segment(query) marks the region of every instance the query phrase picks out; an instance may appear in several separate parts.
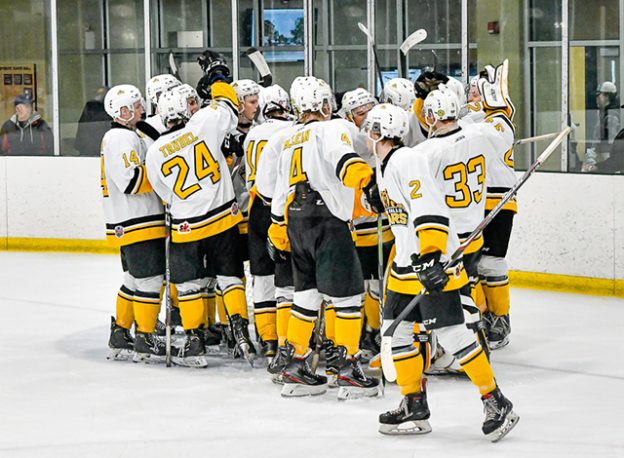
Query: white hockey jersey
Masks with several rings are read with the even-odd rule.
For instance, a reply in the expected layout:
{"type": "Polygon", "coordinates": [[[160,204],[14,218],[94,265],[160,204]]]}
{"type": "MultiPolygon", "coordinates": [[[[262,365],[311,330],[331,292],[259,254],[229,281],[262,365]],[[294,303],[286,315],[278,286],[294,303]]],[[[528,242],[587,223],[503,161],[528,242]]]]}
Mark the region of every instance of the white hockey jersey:
{"type": "Polygon", "coordinates": [[[146,146],[136,132],[119,124],[113,124],[112,128],[103,136],[101,150],[101,185],[103,196],[103,207],[106,224],[106,240],[110,246],[123,246],[143,241],[165,237],[164,209],[161,200],[153,191],[146,173],[145,158],[146,146]]]}
{"type": "Polygon", "coordinates": [[[148,150],[146,161],[149,179],[158,195],[171,206],[172,224],[172,241],[176,243],[196,241],[222,232],[234,226],[243,219],[235,197],[232,183],[225,158],[221,151],[221,145],[226,134],[237,127],[237,115],[234,108],[225,102],[213,102],[196,112],[186,125],[171,130],[162,135],[148,150]]]}
{"type": "Polygon", "coordinates": [[[283,223],[287,218],[286,208],[294,194],[295,184],[301,181],[307,181],[313,189],[320,194],[328,209],[334,216],[346,222],[352,219],[354,204],[354,190],[361,187],[363,183],[367,183],[372,175],[372,169],[353,151],[353,141],[344,120],[336,119],[322,122],[316,121],[297,126],[291,136],[284,141],[278,165],[278,173],[274,197],[272,201],[271,211],[274,222],[283,223]]]}
{"type": "MultiPolygon", "coordinates": [[[[402,147],[390,152],[383,162],[381,175],[378,179],[381,197],[388,216],[395,239],[396,253],[388,281],[388,288],[393,291],[405,294],[418,294],[423,287],[412,267],[411,254],[421,255],[437,251],[442,253],[441,261],[446,261],[459,246],[459,241],[442,194],[438,185],[431,172],[427,156],[414,148],[402,147]]],[[[462,264],[446,272],[451,279],[444,290],[458,289],[467,283],[468,279],[462,264]]]]}
{"type": "Polygon", "coordinates": [[[413,147],[421,143],[427,139],[427,137],[422,128],[420,122],[413,109],[408,111],[409,128],[408,132],[405,137],[403,143],[409,147],[413,147]]]}

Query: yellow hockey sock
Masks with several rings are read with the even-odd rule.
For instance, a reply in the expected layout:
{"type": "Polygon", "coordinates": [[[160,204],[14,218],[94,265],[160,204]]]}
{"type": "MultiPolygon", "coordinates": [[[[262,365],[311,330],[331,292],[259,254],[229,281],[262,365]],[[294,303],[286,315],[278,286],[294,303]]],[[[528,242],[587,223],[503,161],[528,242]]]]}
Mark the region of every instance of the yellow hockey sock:
{"type": "Polygon", "coordinates": [[[397,375],[397,383],[403,396],[421,391],[421,382],[423,371],[423,364],[422,357],[417,348],[413,346],[410,350],[402,353],[393,355],[393,359],[397,375]]]}
{"type": "Polygon", "coordinates": [[[144,293],[140,295],[135,294],[133,302],[133,306],[136,325],[136,329],[138,332],[153,333],[160,309],[160,297],[158,293],[152,295],[144,293]]]}
{"type": "Polygon", "coordinates": [[[334,305],[326,306],[325,313],[325,337],[335,343],[335,323],[336,315],[334,305]]]}
{"type": "Polygon", "coordinates": [[[208,317],[208,298],[207,291],[203,290],[202,290],[200,294],[202,299],[203,312],[202,313],[202,326],[206,328],[207,328],[209,324],[208,317]]]}
{"type": "Polygon", "coordinates": [[[122,287],[118,293],[116,303],[116,324],[126,329],[130,329],[135,319],[134,317],[133,298],[133,293],[124,287],[122,287]]]}
{"type": "Polygon", "coordinates": [[[380,329],[380,308],[379,301],[378,297],[373,295],[370,291],[366,291],[364,301],[364,310],[366,318],[367,324],[371,328],[375,330],[380,329]]]}
{"type": "Polygon", "coordinates": [[[203,300],[200,293],[196,293],[179,297],[179,307],[183,326],[185,330],[196,329],[203,323],[204,317],[204,307],[203,300]]]}
{"type": "Polygon", "coordinates": [[[471,290],[471,294],[476,306],[477,306],[482,314],[487,310],[487,305],[482,283],[479,279],[471,290]]]}
{"type": "Polygon", "coordinates": [[[287,339],[294,347],[296,355],[303,356],[308,350],[311,336],[316,322],[304,319],[292,313],[289,321],[288,328],[287,339]]]}
{"type": "Polygon", "coordinates": [[[206,319],[208,326],[212,325],[216,323],[216,319],[215,317],[216,313],[215,306],[215,294],[214,290],[209,290],[204,297],[204,301],[206,309],[206,319]]]}
{"type": "Polygon", "coordinates": [[[248,319],[247,305],[244,286],[241,284],[237,284],[230,286],[223,291],[223,298],[224,306],[231,317],[239,313],[243,319],[248,319]]]}
{"type": "Polygon", "coordinates": [[[179,307],[178,302],[178,291],[176,285],[172,283],[170,283],[170,290],[171,300],[172,306],[177,307],[179,307]]]}
{"type": "Polygon", "coordinates": [[[334,341],[336,346],[343,346],[346,348],[349,355],[355,355],[359,350],[359,346],[362,327],[361,314],[350,314],[346,315],[336,310],[335,325],[335,339],[334,341]]]}
{"type": "Polygon", "coordinates": [[[288,328],[291,311],[292,303],[286,302],[277,304],[276,324],[276,328],[278,339],[278,345],[283,346],[287,338],[288,328]]]}
{"type": "Polygon", "coordinates": [[[217,313],[219,318],[219,322],[223,325],[227,325],[228,321],[227,316],[223,299],[223,294],[220,289],[216,288],[215,291],[215,300],[217,313]]]}
{"type": "Polygon", "coordinates": [[[509,314],[510,306],[510,290],[508,278],[506,276],[502,278],[497,277],[496,280],[487,279],[482,285],[487,305],[487,309],[495,315],[500,316],[509,314]]]}
{"type": "Polygon", "coordinates": [[[461,360],[458,362],[462,367],[474,385],[476,385],[482,395],[486,394],[492,391],[496,388],[496,384],[493,371],[485,353],[481,346],[476,346],[478,347],[461,360]]]}
{"type": "Polygon", "coordinates": [[[259,337],[264,341],[277,340],[276,317],[276,301],[267,301],[254,304],[254,314],[255,322],[259,337]]]}

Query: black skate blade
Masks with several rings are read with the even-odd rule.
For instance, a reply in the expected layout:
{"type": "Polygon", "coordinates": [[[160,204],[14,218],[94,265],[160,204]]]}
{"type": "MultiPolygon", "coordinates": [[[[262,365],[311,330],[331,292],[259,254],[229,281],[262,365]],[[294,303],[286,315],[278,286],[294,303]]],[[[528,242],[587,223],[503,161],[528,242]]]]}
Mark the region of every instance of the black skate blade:
{"type": "Polygon", "coordinates": [[[497,429],[486,435],[489,440],[494,443],[499,441],[505,437],[517,424],[519,420],[519,416],[512,411],[507,415],[504,424],[497,429]]]}
{"type": "Polygon", "coordinates": [[[380,424],[379,429],[379,433],[386,435],[420,435],[430,433],[432,429],[428,420],[416,420],[412,421],[407,421],[397,425],[385,424],[380,424]]]}

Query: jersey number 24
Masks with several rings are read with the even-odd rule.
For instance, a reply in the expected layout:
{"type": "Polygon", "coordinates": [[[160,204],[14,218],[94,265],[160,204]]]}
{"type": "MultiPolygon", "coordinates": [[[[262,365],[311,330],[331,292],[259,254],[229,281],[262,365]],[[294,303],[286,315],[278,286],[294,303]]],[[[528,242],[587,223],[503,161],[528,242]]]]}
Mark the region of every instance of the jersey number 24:
{"type": "MultiPolygon", "coordinates": [[[[188,186],[185,184],[190,170],[190,166],[184,158],[180,156],[176,156],[161,165],[161,171],[166,178],[170,175],[177,169],[177,174],[174,186],[174,192],[180,199],[184,200],[201,189],[201,185],[197,183],[188,186]]],[[[212,184],[216,184],[221,178],[219,165],[210,152],[205,142],[203,141],[194,145],[194,172],[198,181],[210,176],[212,184]]]]}

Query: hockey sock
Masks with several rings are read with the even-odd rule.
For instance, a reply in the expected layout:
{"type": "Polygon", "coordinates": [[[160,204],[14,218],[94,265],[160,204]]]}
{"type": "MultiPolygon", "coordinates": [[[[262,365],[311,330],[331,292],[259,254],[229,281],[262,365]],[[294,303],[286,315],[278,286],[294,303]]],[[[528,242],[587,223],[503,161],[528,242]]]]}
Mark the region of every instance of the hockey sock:
{"type": "Polygon", "coordinates": [[[508,276],[486,277],[482,284],[487,305],[487,309],[495,315],[500,316],[509,314],[510,306],[510,290],[508,276]]]}
{"type": "Polygon", "coordinates": [[[455,356],[473,384],[477,386],[481,394],[484,395],[492,391],[496,388],[496,384],[494,374],[485,352],[481,346],[475,342],[469,348],[459,351],[455,356]]]}
{"type": "Polygon", "coordinates": [[[291,312],[292,302],[278,302],[277,308],[276,321],[276,328],[278,339],[278,345],[283,346],[286,340],[291,312]]]}
{"type": "Polygon", "coordinates": [[[130,329],[135,319],[134,317],[133,300],[134,293],[124,286],[122,286],[118,293],[116,303],[116,324],[126,329],[130,329]]]}
{"type": "Polygon", "coordinates": [[[367,323],[372,329],[376,330],[380,328],[380,320],[379,299],[377,295],[373,293],[372,289],[368,289],[365,294],[364,301],[364,310],[366,318],[367,323]]]}
{"type": "Polygon", "coordinates": [[[325,337],[335,343],[335,325],[336,315],[334,306],[331,304],[327,304],[325,311],[325,337]]]}
{"type": "Polygon", "coordinates": [[[178,300],[178,291],[176,285],[172,283],[170,283],[170,287],[171,303],[173,307],[179,307],[178,300]]]}
{"type": "Polygon", "coordinates": [[[277,340],[276,317],[276,301],[267,301],[263,302],[254,303],[254,314],[255,322],[259,337],[264,341],[277,340]]]}
{"type": "Polygon", "coordinates": [[[203,312],[202,313],[202,326],[206,328],[209,326],[208,315],[208,294],[206,289],[202,289],[200,294],[202,299],[203,312]]]}
{"type": "Polygon", "coordinates": [[[160,295],[158,292],[154,293],[142,292],[137,291],[134,296],[133,303],[134,314],[136,323],[136,328],[137,332],[154,333],[156,321],[160,310],[160,295]]]}
{"type": "Polygon", "coordinates": [[[345,308],[335,309],[335,339],[334,341],[336,346],[343,346],[347,349],[347,353],[352,356],[356,354],[359,350],[359,345],[362,327],[361,314],[358,306],[354,308],[345,308]]]}
{"type": "Polygon", "coordinates": [[[397,374],[397,384],[400,386],[401,394],[404,395],[415,393],[421,391],[421,382],[423,371],[423,360],[422,356],[418,350],[413,344],[409,346],[393,349],[393,359],[397,374]]]}
{"type": "Polygon", "coordinates": [[[316,314],[313,316],[306,316],[297,312],[295,306],[293,307],[288,325],[287,339],[294,347],[296,355],[303,356],[308,351],[310,339],[314,329],[316,314]]]}
{"type": "Polygon", "coordinates": [[[246,303],[245,289],[242,283],[231,285],[224,289],[223,294],[223,302],[226,309],[230,316],[238,314],[243,318],[248,320],[247,301],[246,303]]]}
{"type": "Polygon", "coordinates": [[[215,324],[216,322],[215,313],[216,315],[215,304],[215,290],[211,288],[206,290],[205,296],[203,298],[206,309],[206,321],[208,326],[215,324]]]}
{"type": "Polygon", "coordinates": [[[223,298],[223,294],[219,287],[215,287],[215,299],[217,314],[218,312],[219,322],[223,325],[227,325],[228,321],[224,303],[223,298]]]}
{"type": "Polygon", "coordinates": [[[203,300],[200,292],[192,292],[190,293],[179,296],[179,306],[183,327],[185,330],[196,329],[200,327],[204,320],[204,307],[203,300]]]}
{"type": "Polygon", "coordinates": [[[479,309],[482,314],[487,310],[487,305],[482,283],[479,277],[476,282],[474,286],[471,291],[473,300],[475,304],[479,309]]]}

